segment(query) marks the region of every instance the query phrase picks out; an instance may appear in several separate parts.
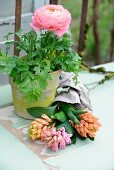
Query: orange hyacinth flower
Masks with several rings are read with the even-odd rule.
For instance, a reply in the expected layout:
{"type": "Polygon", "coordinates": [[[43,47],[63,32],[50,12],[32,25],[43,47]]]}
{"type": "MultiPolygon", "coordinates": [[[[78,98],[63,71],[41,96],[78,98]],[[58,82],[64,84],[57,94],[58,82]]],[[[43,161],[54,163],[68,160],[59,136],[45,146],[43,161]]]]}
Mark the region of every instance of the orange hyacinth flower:
{"type": "Polygon", "coordinates": [[[53,119],[50,119],[47,115],[43,114],[42,113],[41,118],[37,118],[33,121],[31,123],[29,127],[28,134],[29,138],[33,141],[36,139],[41,139],[39,140],[44,141],[44,135],[46,130],[48,129],[48,130],[54,126],[55,126],[52,120],[53,119]]]}
{"type": "Polygon", "coordinates": [[[98,118],[96,118],[89,110],[88,112],[83,114],[79,115],[80,119],[80,124],[76,124],[72,122],[74,121],[71,121],[72,126],[75,127],[75,128],[79,134],[83,137],[89,137],[87,136],[94,138],[96,134],[96,132],[100,129],[98,128],[102,126],[101,125],[98,120],[98,118]]]}

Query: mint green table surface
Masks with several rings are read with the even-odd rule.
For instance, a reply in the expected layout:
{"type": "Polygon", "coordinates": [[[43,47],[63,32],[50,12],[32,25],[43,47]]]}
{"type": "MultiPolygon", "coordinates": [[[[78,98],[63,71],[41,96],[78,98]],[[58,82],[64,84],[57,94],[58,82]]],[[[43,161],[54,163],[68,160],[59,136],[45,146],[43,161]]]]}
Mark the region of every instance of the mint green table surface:
{"type": "MultiPolygon", "coordinates": [[[[68,149],[71,147],[68,147],[67,152],[59,152],[62,153],[57,155],[59,156],[48,158],[50,159],[45,160],[46,163],[59,168],[59,170],[114,170],[114,79],[107,82],[103,85],[97,87],[89,92],[90,97],[94,112],[94,113],[100,120],[102,124],[102,127],[98,133],[94,142],[86,141],[77,141],[77,145],[74,145],[72,150],[68,149]]],[[[0,170],[39,170],[44,168],[41,160],[31,151],[26,147],[15,137],[11,134],[4,128],[0,125],[0,170]]],[[[94,83],[102,79],[103,75],[92,74],[85,72],[80,74],[79,78],[86,84],[89,84],[91,88],[94,83]]],[[[10,87],[0,87],[0,102],[1,106],[8,103],[12,102],[11,93],[8,89],[10,87]],[[5,95],[9,96],[7,101],[7,97],[5,95]]],[[[104,65],[107,70],[114,70],[114,63],[109,63],[104,65]]]]}
{"type": "Polygon", "coordinates": [[[3,85],[5,86],[0,85],[0,107],[1,107],[8,104],[12,103],[12,99],[11,88],[9,84],[7,85],[3,85]]]}
{"type": "Polygon", "coordinates": [[[46,169],[42,161],[30,150],[24,145],[15,137],[7,130],[2,126],[0,124],[0,170],[44,170],[46,169]]]}
{"type": "Polygon", "coordinates": [[[94,116],[95,115],[99,118],[101,123],[102,123],[102,126],[96,136],[94,142],[90,142],[89,140],[81,141],[78,140],[77,143],[72,150],[69,150],[69,151],[55,157],[47,159],[46,162],[54,166],[61,167],[60,170],[114,170],[114,79],[112,80],[107,82],[103,85],[97,86],[94,90],[90,92],[90,97],[94,112],[94,116]]]}

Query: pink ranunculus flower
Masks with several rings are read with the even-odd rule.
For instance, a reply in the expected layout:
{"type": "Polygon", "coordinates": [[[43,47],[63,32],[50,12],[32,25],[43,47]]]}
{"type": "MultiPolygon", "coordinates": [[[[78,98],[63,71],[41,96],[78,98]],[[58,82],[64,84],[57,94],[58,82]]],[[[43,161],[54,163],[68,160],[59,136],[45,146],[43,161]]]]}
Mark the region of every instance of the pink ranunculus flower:
{"type": "Polygon", "coordinates": [[[41,7],[37,10],[35,12],[33,17],[32,18],[32,23],[30,24],[31,26],[35,31],[40,30],[48,30],[53,32],[58,36],[60,37],[66,33],[70,25],[71,21],[71,15],[69,11],[65,9],[60,5],[46,5],[42,7],[41,7]]]}

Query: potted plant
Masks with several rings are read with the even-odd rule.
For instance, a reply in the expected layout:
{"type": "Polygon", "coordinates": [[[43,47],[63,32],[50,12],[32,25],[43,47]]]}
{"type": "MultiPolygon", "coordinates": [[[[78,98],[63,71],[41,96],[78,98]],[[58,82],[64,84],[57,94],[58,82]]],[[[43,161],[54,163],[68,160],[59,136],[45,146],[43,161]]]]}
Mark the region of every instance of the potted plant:
{"type": "Polygon", "coordinates": [[[6,45],[6,53],[0,52],[0,72],[3,73],[8,74],[10,78],[10,83],[12,87],[13,100],[15,112],[20,116],[28,119],[32,118],[27,112],[26,108],[30,107],[37,106],[45,107],[50,105],[54,99],[56,93],[56,89],[59,85],[59,79],[61,70],[69,72],[74,72],[76,76],[79,70],[81,58],[79,56],[72,48],[72,43],[70,31],[71,16],[69,12],[60,5],[47,5],[38,9],[34,14],[32,18],[31,26],[33,30],[24,34],[20,31],[15,33],[10,33],[6,36],[7,40],[6,45]],[[15,56],[14,55],[10,56],[8,53],[9,49],[12,44],[16,44],[16,48],[20,51],[25,52],[25,55],[21,57],[15,56]],[[10,34],[15,34],[19,37],[17,41],[8,41],[10,34]],[[38,29],[40,32],[40,34],[37,33],[38,29]]]}

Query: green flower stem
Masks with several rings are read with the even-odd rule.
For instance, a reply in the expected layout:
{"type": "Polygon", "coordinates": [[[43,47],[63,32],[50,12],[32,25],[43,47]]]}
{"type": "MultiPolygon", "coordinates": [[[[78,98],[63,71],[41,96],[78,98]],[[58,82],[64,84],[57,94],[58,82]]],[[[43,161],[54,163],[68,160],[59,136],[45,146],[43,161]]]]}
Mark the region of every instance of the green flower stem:
{"type": "Polygon", "coordinates": [[[71,104],[65,103],[61,106],[63,110],[66,114],[67,116],[67,117],[75,123],[75,124],[79,124],[79,120],[77,118],[74,114],[72,110],[72,106],[73,107],[71,104]]]}

